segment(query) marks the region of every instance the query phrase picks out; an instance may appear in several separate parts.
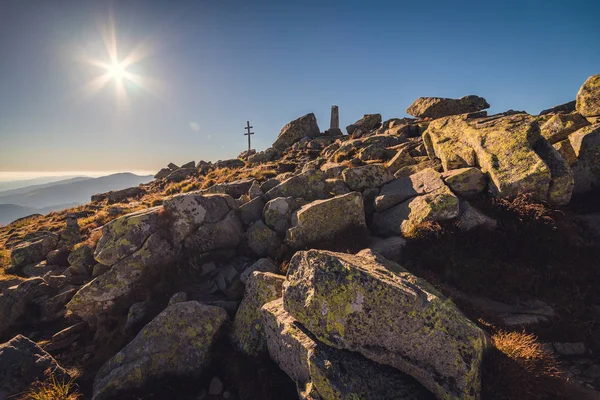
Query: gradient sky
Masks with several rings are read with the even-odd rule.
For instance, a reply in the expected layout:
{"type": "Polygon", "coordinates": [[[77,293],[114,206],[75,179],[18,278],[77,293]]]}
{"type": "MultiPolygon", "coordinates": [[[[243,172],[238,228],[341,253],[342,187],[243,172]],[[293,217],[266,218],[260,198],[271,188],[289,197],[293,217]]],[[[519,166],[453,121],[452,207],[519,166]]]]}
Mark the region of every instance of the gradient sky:
{"type": "Polygon", "coordinates": [[[533,112],[575,99],[578,89],[588,76],[600,73],[600,1],[350,1],[261,1],[189,0],[166,1],[134,0],[111,2],[96,0],[1,0],[0,5],[0,171],[126,171],[157,170],[171,161],[178,164],[192,160],[216,160],[236,157],[247,145],[243,127],[248,119],[254,127],[253,146],[261,151],[270,146],[285,123],[311,111],[315,113],[322,131],[328,128],[330,106],[339,105],[341,127],[350,124],[366,113],[381,113],[384,119],[406,116],[405,109],[419,96],[460,97],[471,93],[485,97],[491,105],[490,113],[513,109],[533,112]],[[110,61],[102,36],[110,26],[113,20],[120,61],[136,47],[149,55],[127,69],[153,83],[145,88],[127,84],[127,104],[117,98],[114,80],[92,96],[83,87],[106,71],[85,60],[110,61]]]}

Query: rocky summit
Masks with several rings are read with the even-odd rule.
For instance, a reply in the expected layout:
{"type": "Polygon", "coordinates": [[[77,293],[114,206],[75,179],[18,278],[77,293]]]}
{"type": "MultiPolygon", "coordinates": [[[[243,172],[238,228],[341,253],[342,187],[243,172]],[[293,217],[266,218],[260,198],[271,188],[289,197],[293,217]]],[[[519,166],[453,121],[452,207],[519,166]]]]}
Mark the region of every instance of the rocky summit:
{"type": "Polygon", "coordinates": [[[285,124],[272,146],[262,151],[251,149],[230,160],[171,163],[159,171],[152,182],[133,188],[93,196],[89,204],[58,213],[21,219],[0,229],[0,399],[15,398],[39,387],[63,387],[77,399],[245,399],[379,400],[412,399],[600,399],[600,75],[592,76],[572,91],[576,99],[534,115],[512,110],[488,116],[489,103],[482,97],[469,95],[460,98],[420,97],[407,108],[408,117],[383,119],[380,113],[365,114],[341,132],[337,105],[332,107],[331,128],[322,131],[313,112],[285,124]]]}

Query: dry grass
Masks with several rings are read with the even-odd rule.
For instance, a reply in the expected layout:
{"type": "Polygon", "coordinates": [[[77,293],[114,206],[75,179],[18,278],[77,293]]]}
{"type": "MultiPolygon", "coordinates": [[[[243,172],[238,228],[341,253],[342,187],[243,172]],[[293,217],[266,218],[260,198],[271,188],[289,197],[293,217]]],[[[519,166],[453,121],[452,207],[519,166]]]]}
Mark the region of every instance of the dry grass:
{"type": "Polygon", "coordinates": [[[90,248],[95,249],[98,242],[102,236],[102,231],[98,229],[91,232],[87,240],[87,243],[90,248]]]}
{"type": "Polygon", "coordinates": [[[64,381],[51,375],[43,382],[39,382],[33,385],[19,400],[77,400],[82,398],[80,394],[77,391],[77,386],[73,380],[64,381]]]}
{"type": "Polygon", "coordinates": [[[512,332],[498,331],[492,337],[493,348],[486,356],[484,362],[482,384],[482,398],[489,399],[570,399],[569,389],[561,377],[556,360],[542,346],[534,335],[523,332],[512,332]]]}

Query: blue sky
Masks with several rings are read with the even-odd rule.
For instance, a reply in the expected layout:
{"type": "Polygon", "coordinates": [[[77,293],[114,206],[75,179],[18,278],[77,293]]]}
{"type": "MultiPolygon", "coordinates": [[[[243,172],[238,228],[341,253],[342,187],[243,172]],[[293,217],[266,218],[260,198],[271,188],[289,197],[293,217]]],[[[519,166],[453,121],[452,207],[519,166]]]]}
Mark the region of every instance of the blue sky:
{"type": "Polygon", "coordinates": [[[352,123],[366,113],[381,113],[384,119],[405,116],[405,109],[419,96],[460,97],[471,93],[485,97],[491,105],[490,113],[513,109],[533,112],[572,100],[587,77],[600,72],[600,1],[293,1],[219,1],[185,0],[169,1],[5,0],[0,3],[0,171],[129,171],[156,170],[170,162],[181,163],[191,160],[215,160],[236,157],[247,145],[243,127],[248,119],[254,127],[253,146],[262,151],[274,141],[282,126],[305,113],[314,112],[322,130],[328,129],[330,105],[338,104],[342,127],[352,123]],[[81,88],[107,71],[84,60],[109,61],[102,34],[114,20],[119,61],[137,47],[149,50],[146,57],[126,69],[152,83],[149,91],[126,82],[127,106],[117,98],[114,79],[92,96],[81,88]]]}

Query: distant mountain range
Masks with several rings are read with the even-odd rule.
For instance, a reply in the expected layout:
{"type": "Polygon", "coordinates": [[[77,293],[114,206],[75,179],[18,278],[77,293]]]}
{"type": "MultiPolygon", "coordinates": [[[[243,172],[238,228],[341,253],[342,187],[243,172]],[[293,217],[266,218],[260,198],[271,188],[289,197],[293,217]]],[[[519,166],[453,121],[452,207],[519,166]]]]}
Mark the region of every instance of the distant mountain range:
{"type": "Polygon", "coordinates": [[[150,182],[154,178],[150,176],[141,176],[130,173],[120,173],[97,178],[79,177],[65,179],[54,182],[33,185],[10,190],[0,191],[0,224],[6,224],[19,218],[36,213],[45,214],[51,211],[58,211],[78,205],[88,203],[92,195],[113,190],[119,190],[150,182]]]}

